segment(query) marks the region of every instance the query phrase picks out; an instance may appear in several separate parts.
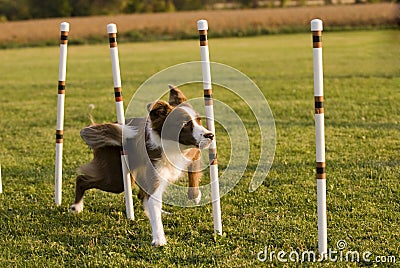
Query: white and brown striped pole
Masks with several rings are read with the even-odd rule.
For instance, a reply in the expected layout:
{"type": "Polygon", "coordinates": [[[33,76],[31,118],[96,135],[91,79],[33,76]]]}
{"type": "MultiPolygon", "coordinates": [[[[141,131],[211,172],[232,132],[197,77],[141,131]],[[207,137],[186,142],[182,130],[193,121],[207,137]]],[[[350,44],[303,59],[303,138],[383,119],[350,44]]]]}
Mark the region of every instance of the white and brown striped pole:
{"type": "MultiPolygon", "coordinates": [[[[124,105],[123,104],[122,89],[120,71],[119,59],[117,41],[117,29],[116,24],[107,24],[107,30],[109,37],[110,51],[112,66],[112,71],[114,87],[115,100],[116,106],[117,120],[119,124],[124,125],[125,123],[124,105]]],[[[125,158],[127,157],[126,152],[124,151],[122,145],[121,150],[121,159],[124,187],[125,196],[126,212],[128,219],[134,219],[134,215],[132,193],[132,188],[131,184],[130,173],[127,166],[125,158]]]]}
{"type": "Polygon", "coordinates": [[[60,54],[59,65],[58,88],[58,98],[57,111],[56,134],[56,145],[55,168],[55,201],[56,205],[61,205],[62,199],[62,168],[63,146],[63,136],[64,114],[65,93],[66,79],[67,48],[68,42],[69,27],[69,23],[63,21],[60,25],[60,30],[61,34],[60,39],[60,54]]]}
{"type": "Polygon", "coordinates": [[[313,46],[314,85],[315,115],[316,148],[316,170],[317,192],[317,204],[318,226],[318,250],[321,256],[326,256],[327,252],[327,212],[326,195],[325,148],[324,119],[324,103],[323,80],[322,48],[322,37],[323,25],[322,21],[318,19],[311,20],[311,26],[313,46]]]}
{"type": "Polygon", "coordinates": [[[208,24],[207,20],[199,20],[197,24],[200,40],[200,49],[202,65],[202,76],[203,80],[204,96],[206,115],[206,122],[208,130],[214,134],[214,138],[209,148],[210,174],[211,192],[214,226],[214,232],[217,234],[222,235],[222,230],[221,209],[220,204],[219,181],[218,175],[217,152],[216,140],[215,136],[214,113],[213,106],[212,89],[210,65],[208,43],[207,34],[208,28],[208,24]]]}

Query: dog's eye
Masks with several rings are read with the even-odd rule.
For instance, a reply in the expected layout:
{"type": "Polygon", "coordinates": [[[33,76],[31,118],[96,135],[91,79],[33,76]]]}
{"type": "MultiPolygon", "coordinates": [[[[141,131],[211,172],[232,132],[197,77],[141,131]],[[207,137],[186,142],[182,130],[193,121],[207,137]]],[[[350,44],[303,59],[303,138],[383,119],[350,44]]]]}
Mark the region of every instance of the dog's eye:
{"type": "Polygon", "coordinates": [[[201,117],[198,117],[197,116],[196,121],[200,126],[202,124],[201,119],[201,117]]]}
{"type": "Polygon", "coordinates": [[[190,126],[191,121],[187,121],[182,123],[182,127],[185,128],[190,126]]]}

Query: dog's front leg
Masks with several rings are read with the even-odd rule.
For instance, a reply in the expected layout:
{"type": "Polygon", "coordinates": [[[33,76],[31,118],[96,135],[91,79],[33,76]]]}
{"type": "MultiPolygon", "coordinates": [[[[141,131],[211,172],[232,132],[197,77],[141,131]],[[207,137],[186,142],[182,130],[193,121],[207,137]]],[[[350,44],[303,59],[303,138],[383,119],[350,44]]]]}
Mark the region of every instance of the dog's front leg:
{"type": "Polygon", "coordinates": [[[194,200],[196,204],[199,204],[201,200],[201,192],[199,188],[199,186],[202,174],[201,171],[201,163],[198,161],[194,161],[189,165],[188,170],[188,177],[189,181],[188,196],[189,200],[194,200]]]}
{"type": "Polygon", "coordinates": [[[151,196],[147,199],[145,199],[143,204],[145,209],[148,213],[149,218],[152,230],[152,245],[157,246],[162,246],[166,245],[166,240],[161,216],[162,212],[162,196],[165,186],[162,182],[151,196]]]}

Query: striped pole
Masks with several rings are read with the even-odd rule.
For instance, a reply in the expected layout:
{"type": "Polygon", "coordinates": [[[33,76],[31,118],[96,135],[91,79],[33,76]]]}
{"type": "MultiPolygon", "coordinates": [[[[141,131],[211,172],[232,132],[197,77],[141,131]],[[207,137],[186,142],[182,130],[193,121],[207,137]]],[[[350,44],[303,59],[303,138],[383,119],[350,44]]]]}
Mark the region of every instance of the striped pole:
{"type": "Polygon", "coordinates": [[[326,184],[325,161],[325,145],[324,122],[324,105],[323,82],[322,48],[322,34],[323,26],[322,21],[318,19],[311,20],[311,27],[313,42],[313,54],[314,76],[314,88],[315,110],[315,121],[316,143],[316,170],[317,192],[317,203],[318,225],[318,249],[321,256],[325,256],[327,253],[327,217],[326,194],[326,184]]]}
{"type": "MultiPolygon", "coordinates": [[[[112,69],[114,88],[116,106],[117,120],[119,124],[124,125],[125,123],[124,107],[123,102],[121,81],[118,51],[117,40],[117,29],[116,24],[107,24],[107,31],[109,36],[110,52],[112,65],[112,69]]],[[[134,216],[132,194],[132,188],[131,184],[130,173],[126,164],[125,157],[127,157],[126,153],[121,146],[121,160],[123,177],[125,197],[126,210],[127,218],[133,220],[134,216]]]]}
{"type": "MultiPolygon", "coordinates": [[[[197,24],[200,40],[200,49],[202,65],[202,71],[204,94],[206,117],[206,122],[208,130],[212,132],[215,136],[214,116],[212,93],[211,75],[207,35],[208,25],[207,20],[199,20],[197,24]]],[[[214,138],[209,148],[210,173],[211,191],[213,213],[214,225],[214,232],[217,234],[222,235],[222,230],[221,209],[220,204],[219,181],[218,175],[217,154],[216,139],[214,135],[214,138]]]]}
{"type": "Polygon", "coordinates": [[[57,111],[56,134],[56,145],[55,168],[55,201],[56,205],[61,205],[62,195],[62,167],[63,145],[63,136],[64,114],[65,92],[66,76],[67,51],[69,28],[69,23],[63,21],[60,25],[60,30],[61,34],[60,39],[60,54],[59,65],[58,88],[58,98],[57,111]]]}

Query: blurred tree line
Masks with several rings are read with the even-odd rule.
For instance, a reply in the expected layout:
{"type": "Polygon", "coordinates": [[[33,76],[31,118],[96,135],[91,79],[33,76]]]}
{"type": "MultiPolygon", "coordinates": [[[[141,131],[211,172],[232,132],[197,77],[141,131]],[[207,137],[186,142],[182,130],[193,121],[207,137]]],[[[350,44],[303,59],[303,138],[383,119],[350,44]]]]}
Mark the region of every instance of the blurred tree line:
{"type": "MultiPolygon", "coordinates": [[[[268,0],[266,1],[256,0],[166,0],[0,0],[0,21],[15,20],[22,20],[38,18],[102,15],[106,15],[126,13],[166,12],[185,10],[214,9],[217,5],[221,8],[240,8],[247,7],[256,8],[262,6],[276,6],[276,2],[280,6],[285,6],[287,2],[292,0],[268,0]]],[[[364,2],[371,2],[392,1],[390,0],[354,0],[355,3],[364,2]]],[[[297,0],[302,5],[306,4],[307,0],[297,0]]],[[[332,0],[323,0],[327,4],[333,4],[332,0]]],[[[336,0],[340,3],[341,0],[336,0]]]]}

